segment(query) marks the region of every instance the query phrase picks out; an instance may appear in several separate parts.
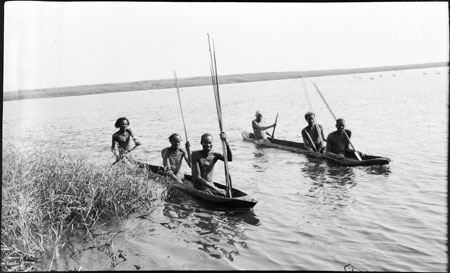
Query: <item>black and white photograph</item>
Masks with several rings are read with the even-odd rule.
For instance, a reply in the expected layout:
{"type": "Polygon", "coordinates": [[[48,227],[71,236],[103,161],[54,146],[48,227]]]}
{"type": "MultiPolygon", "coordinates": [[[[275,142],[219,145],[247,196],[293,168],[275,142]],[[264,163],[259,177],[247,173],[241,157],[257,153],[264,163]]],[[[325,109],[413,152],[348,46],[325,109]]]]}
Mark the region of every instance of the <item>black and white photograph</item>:
{"type": "Polygon", "coordinates": [[[211,2],[5,1],[3,7],[2,195],[1,218],[1,271],[238,271],[347,271],[448,272],[449,5],[447,1],[375,2],[211,2]]]}

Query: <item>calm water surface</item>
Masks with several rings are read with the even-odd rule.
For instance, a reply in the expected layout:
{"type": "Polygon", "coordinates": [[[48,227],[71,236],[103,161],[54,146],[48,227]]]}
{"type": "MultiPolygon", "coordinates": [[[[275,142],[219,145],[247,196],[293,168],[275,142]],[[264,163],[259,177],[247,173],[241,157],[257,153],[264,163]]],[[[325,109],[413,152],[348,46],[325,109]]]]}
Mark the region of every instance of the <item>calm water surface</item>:
{"type": "MultiPolygon", "coordinates": [[[[301,80],[286,80],[224,85],[220,88],[224,127],[233,152],[233,161],[229,165],[233,185],[257,199],[258,203],[252,211],[232,213],[212,210],[181,192],[171,191],[146,214],[108,223],[100,230],[118,233],[114,243],[126,253],[128,260],[118,265],[115,269],[134,270],[133,265],[141,265],[142,269],[221,269],[242,270],[249,269],[296,270],[344,270],[343,266],[349,263],[363,270],[380,271],[447,271],[447,202],[448,68],[423,69],[313,78],[337,116],[345,118],[355,147],[365,153],[388,157],[393,161],[387,166],[357,167],[340,167],[300,154],[268,148],[257,148],[254,144],[243,141],[240,134],[242,130],[250,130],[255,111],[260,110],[266,123],[271,124],[279,112],[276,138],[301,142],[300,130],[306,125],[303,114],[312,109],[327,134],[335,129],[333,118],[307,78],[305,92],[301,80]]],[[[24,143],[23,149],[35,145],[55,145],[66,151],[82,150],[92,154],[97,162],[113,162],[109,149],[115,121],[120,116],[128,116],[132,128],[144,144],[135,157],[153,164],[161,164],[160,150],[170,145],[167,138],[172,132],[184,133],[177,96],[175,89],[3,102],[3,143],[10,141],[24,143]]],[[[181,95],[188,136],[193,150],[201,149],[200,136],[207,131],[215,135],[215,150],[222,152],[212,86],[201,87],[183,88],[181,95]]],[[[75,258],[62,255],[58,265],[60,271],[83,263],[83,269],[110,269],[101,254],[88,251],[75,258]]],[[[223,165],[218,163],[215,177],[218,182],[224,182],[223,165]]],[[[190,172],[185,165],[183,171],[190,172]]]]}

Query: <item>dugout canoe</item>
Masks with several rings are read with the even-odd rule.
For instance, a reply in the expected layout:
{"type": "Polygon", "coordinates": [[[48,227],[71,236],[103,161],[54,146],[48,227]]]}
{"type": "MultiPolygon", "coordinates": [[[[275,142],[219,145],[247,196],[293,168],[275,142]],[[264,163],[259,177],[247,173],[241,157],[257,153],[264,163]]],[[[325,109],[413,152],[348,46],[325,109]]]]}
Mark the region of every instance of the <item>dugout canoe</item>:
{"type": "Polygon", "coordinates": [[[165,173],[165,168],[162,166],[156,165],[152,165],[148,163],[142,162],[134,159],[130,159],[129,157],[125,155],[120,159],[111,164],[114,165],[124,160],[127,160],[128,163],[136,166],[140,168],[145,169],[150,172],[162,175],[165,173]]]}
{"type": "Polygon", "coordinates": [[[138,161],[137,160],[136,165],[139,167],[145,169],[150,172],[162,175],[165,173],[165,169],[163,166],[153,165],[146,163],[138,161]]]}
{"type": "Polygon", "coordinates": [[[390,159],[385,157],[370,155],[363,155],[362,160],[358,160],[353,153],[347,153],[344,159],[337,158],[324,154],[317,152],[312,151],[305,149],[304,143],[277,139],[269,137],[267,140],[254,140],[254,134],[249,132],[242,132],[242,136],[245,141],[249,141],[254,143],[260,147],[268,147],[280,149],[290,151],[328,160],[329,161],[338,164],[342,166],[362,166],[381,165],[385,165],[390,163],[390,159]]]}
{"type": "MultiPolygon", "coordinates": [[[[185,174],[183,180],[183,184],[178,183],[173,186],[182,190],[191,196],[212,205],[212,206],[227,209],[250,209],[254,207],[257,202],[255,199],[251,198],[244,192],[235,188],[232,188],[232,198],[221,196],[209,194],[203,191],[196,189],[193,185],[192,180],[192,176],[185,174]]],[[[225,185],[215,182],[214,183],[215,186],[221,189],[225,189],[227,187],[225,185]]]]}
{"type": "MultiPolygon", "coordinates": [[[[235,188],[232,188],[232,198],[222,196],[212,195],[200,190],[194,188],[191,175],[184,174],[183,184],[175,181],[174,187],[182,190],[191,196],[195,198],[203,201],[216,207],[227,209],[251,209],[256,205],[257,201],[251,198],[244,192],[235,188]]],[[[137,162],[138,167],[143,168],[150,172],[162,175],[165,175],[165,171],[164,167],[141,162],[137,162]]],[[[226,189],[225,185],[215,182],[214,181],[214,185],[220,189],[226,189]]]]}

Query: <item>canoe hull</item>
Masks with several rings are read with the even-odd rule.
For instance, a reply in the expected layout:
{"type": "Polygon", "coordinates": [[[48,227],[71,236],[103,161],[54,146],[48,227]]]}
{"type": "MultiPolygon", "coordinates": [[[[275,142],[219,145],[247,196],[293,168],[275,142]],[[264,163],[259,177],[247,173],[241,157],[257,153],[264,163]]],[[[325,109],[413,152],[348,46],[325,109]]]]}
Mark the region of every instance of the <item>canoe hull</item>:
{"type": "Polygon", "coordinates": [[[136,163],[139,168],[141,168],[145,169],[150,172],[162,175],[165,173],[165,168],[163,166],[153,165],[146,163],[137,161],[136,163]]]}
{"type": "MultiPolygon", "coordinates": [[[[192,182],[192,176],[185,174],[185,178],[183,180],[183,184],[178,183],[174,185],[193,197],[203,201],[216,207],[224,208],[229,209],[251,209],[256,205],[257,201],[249,197],[246,193],[234,188],[233,187],[232,193],[233,197],[231,198],[209,194],[201,190],[197,190],[194,186],[192,182]]],[[[226,186],[216,182],[214,182],[215,186],[221,189],[225,189],[226,186]]]]}
{"type": "Polygon", "coordinates": [[[269,138],[265,141],[261,140],[256,140],[251,136],[254,134],[247,132],[242,132],[242,136],[245,141],[249,141],[254,143],[258,146],[263,147],[268,147],[280,149],[290,151],[328,160],[329,161],[338,164],[342,166],[361,166],[382,165],[389,164],[390,159],[384,157],[369,155],[365,155],[362,160],[358,160],[355,156],[351,154],[347,154],[345,158],[341,159],[337,158],[324,154],[308,150],[306,150],[303,143],[277,139],[269,138]]]}
{"type": "Polygon", "coordinates": [[[390,160],[390,159],[383,157],[369,155],[365,155],[361,160],[356,159],[356,157],[352,158],[350,156],[352,155],[346,154],[346,158],[342,159],[338,159],[327,155],[323,155],[323,158],[327,159],[327,160],[338,164],[344,166],[364,166],[381,165],[385,165],[389,164],[390,160]]]}
{"type": "MultiPolygon", "coordinates": [[[[249,197],[246,193],[239,190],[235,188],[232,189],[232,198],[224,197],[222,196],[212,195],[200,190],[197,190],[193,185],[192,180],[192,176],[185,174],[183,180],[183,184],[177,182],[173,187],[178,188],[184,191],[188,194],[211,205],[218,208],[233,209],[251,209],[256,205],[257,201],[249,197]]],[[[138,162],[137,165],[141,168],[143,168],[150,172],[162,175],[164,175],[165,171],[164,167],[141,162],[138,162]]],[[[226,189],[225,185],[215,182],[214,181],[215,186],[221,189],[226,189]]]]}

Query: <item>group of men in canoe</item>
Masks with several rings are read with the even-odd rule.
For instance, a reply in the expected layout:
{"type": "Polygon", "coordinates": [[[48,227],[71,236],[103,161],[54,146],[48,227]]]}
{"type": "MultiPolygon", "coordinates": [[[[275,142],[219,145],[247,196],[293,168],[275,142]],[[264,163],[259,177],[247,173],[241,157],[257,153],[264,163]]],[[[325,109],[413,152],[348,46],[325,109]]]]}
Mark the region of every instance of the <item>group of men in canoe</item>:
{"type": "MultiPolygon", "coordinates": [[[[213,183],[213,171],[217,160],[224,160],[224,156],[213,151],[213,138],[211,134],[206,133],[201,136],[201,140],[202,150],[194,151],[190,154],[190,144],[188,140],[185,144],[185,150],[180,145],[182,140],[179,134],[175,133],[169,136],[170,147],[163,148],[161,153],[165,174],[182,183],[183,174],[180,171],[183,160],[186,161],[192,172],[192,181],[195,188],[215,195],[226,196],[225,191],[216,187],[213,183]]],[[[115,127],[120,129],[112,135],[112,144],[111,149],[116,159],[115,163],[125,159],[133,164],[138,163],[128,154],[133,150],[142,144],[135,136],[129,127],[130,123],[126,117],[122,117],[116,120],[115,127]],[[132,139],[135,145],[132,148],[131,141],[132,139]],[[116,143],[118,147],[116,150],[116,143]]],[[[226,144],[228,161],[232,161],[232,155],[231,150],[226,139],[226,135],[223,131],[219,136],[226,144]]]]}
{"type": "MultiPolygon", "coordinates": [[[[165,174],[182,183],[183,175],[180,171],[183,159],[191,169],[193,184],[196,189],[206,191],[212,194],[224,196],[226,195],[225,191],[216,187],[213,183],[213,172],[215,164],[219,160],[224,161],[224,156],[213,151],[213,138],[211,134],[206,133],[201,136],[201,140],[202,150],[190,152],[190,142],[186,141],[184,150],[180,145],[182,140],[179,134],[175,133],[169,136],[169,141],[172,145],[161,150],[161,155],[165,174]]],[[[336,126],[337,130],[329,134],[325,141],[323,127],[316,123],[314,112],[308,112],[304,115],[308,125],[301,131],[305,148],[312,151],[323,153],[339,158],[343,158],[349,152],[358,153],[363,157],[363,154],[350,148],[350,144],[351,131],[345,129],[345,119],[336,119],[336,126]]],[[[116,158],[116,162],[126,159],[131,163],[136,164],[138,163],[128,154],[142,144],[133,133],[129,127],[130,123],[126,117],[121,117],[116,120],[115,125],[119,130],[113,134],[111,150],[116,158]],[[135,145],[132,148],[131,141],[133,139],[135,145]],[[116,143],[118,147],[116,150],[116,143]]],[[[263,125],[261,112],[257,111],[252,124],[255,139],[259,140],[268,141],[266,136],[272,136],[264,130],[276,127],[276,123],[269,126],[263,125]]],[[[223,131],[219,137],[225,142],[227,151],[227,157],[228,161],[232,161],[232,152],[226,140],[226,135],[223,131]]]]}
{"type": "MultiPolygon", "coordinates": [[[[322,125],[316,123],[315,114],[312,112],[307,112],[304,117],[308,124],[301,132],[305,149],[329,155],[338,158],[343,158],[350,153],[358,153],[358,155],[362,157],[364,156],[361,152],[351,149],[350,136],[351,138],[351,131],[345,128],[345,120],[341,118],[336,120],[336,126],[337,130],[329,134],[325,141],[324,131],[322,125]]],[[[262,114],[258,110],[255,114],[255,118],[252,122],[252,126],[254,134],[254,139],[259,140],[268,141],[266,136],[272,136],[264,130],[277,126],[276,123],[269,126],[264,126],[262,120],[262,114]]]]}

